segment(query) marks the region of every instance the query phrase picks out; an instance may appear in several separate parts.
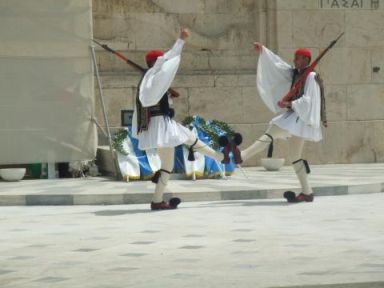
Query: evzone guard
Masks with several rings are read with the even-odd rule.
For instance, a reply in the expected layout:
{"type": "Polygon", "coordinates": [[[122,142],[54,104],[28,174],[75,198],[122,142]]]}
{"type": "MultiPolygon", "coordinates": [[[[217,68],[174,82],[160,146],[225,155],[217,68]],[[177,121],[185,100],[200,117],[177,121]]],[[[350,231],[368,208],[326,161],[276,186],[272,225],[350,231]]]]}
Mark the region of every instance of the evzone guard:
{"type": "Polygon", "coordinates": [[[288,202],[310,202],[314,200],[313,190],[308,180],[310,169],[308,162],[302,158],[303,147],[306,141],[318,142],[322,140],[322,133],[321,126],[327,127],[327,123],[323,82],[318,73],[313,70],[325,54],[334,46],[344,33],[341,33],[324,51],[311,63],[312,56],[310,50],[303,48],[296,50],[294,57],[294,67],[289,65],[267,48],[257,41],[253,45],[259,56],[256,81],[259,94],[266,105],[273,113],[285,112],[272,119],[266,133],[257,140],[249,147],[240,153],[241,159],[236,160],[239,163],[270,147],[268,154],[272,154],[274,140],[290,138],[290,157],[294,169],[301,185],[302,192],[297,195],[291,191],[285,191],[284,196],[288,202]]]}
{"type": "Polygon", "coordinates": [[[143,76],[138,86],[137,94],[132,126],[133,136],[138,139],[140,150],[157,149],[161,162],[161,169],[155,173],[152,182],[156,183],[155,190],[152,200],[151,209],[155,210],[176,209],[181,200],[178,198],[172,198],[166,203],[163,198],[163,194],[173,169],[174,163],[174,148],[179,145],[184,144],[190,146],[190,158],[193,158],[193,151],[196,151],[225,164],[229,163],[229,153],[233,152],[235,164],[240,163],[240,153],[238,146],[241,142],[241,137],[238,133],[231,141],[224,137],[221,138],[220,145],[224,147],[222,152],[217,152],[201,141],[197,137],[192,131],[173,120],[174,110],[169,107],[172,102],[172,98],[176,96],[173,90],[170,90],[170,86],[177,72],[180,63],[182,50],[186,40],[189,36],[189,31],[186,29],[182,29],[179,38],[171,49],[165,53],[160,50],[153,50],[148,52],[145,57],[148,67],[143,76]]]}
{"type": "Polygon", "coordinates": [[[288,202],[312,202],[314,198],[313,190],[308,180],[308,176],[310,169],[308,162],[302,158],[302,153],[305,142],[308,141],[317,142],[322,140],[322,134],[321,125],[327,126],[325,111],[324,91],[321,78],[317,72],[313,71],[313,67],[310,67],[311,59],[311,54],[310,50],[303,48],[297,50],[294,55],[294,68],[261,44],[255,41],[254,47],[259,55],[257,70],[257,86],[259,94],[266,105],[272,112],[277,113],[285,110],[285,112],[272,119],[266,133],[257,140],[249,147],[240,153],[243,161],[244,161],[269,147],[271,155],[273,144],[276,139],[289,139],[290,159],[297,176],[300,182],[302,191],[297,195],[291,191],[284,192],[284,196],[288,202]],[[282,97],[291,91],[289,97],[282,97]],[[299,80],[302,82],[300,86],[298,84],[299,80]]]}

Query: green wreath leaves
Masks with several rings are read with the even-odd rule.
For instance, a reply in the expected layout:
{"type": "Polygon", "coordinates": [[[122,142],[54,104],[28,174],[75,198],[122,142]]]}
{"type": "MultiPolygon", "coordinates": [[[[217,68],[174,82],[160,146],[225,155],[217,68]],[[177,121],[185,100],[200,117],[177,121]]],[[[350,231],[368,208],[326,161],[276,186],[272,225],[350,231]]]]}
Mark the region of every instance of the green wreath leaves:
{"type": "Polygon", "coordinates": [[[123,141],[128,137],[128,131],[125,129],[120,129],[113,135],[112,140],[112,145],[115,150],[120,153],[126,156],[128,155],[128,152],[124,149],[123,145],[123,141]]]}
{"type": "MultiPolygon", "coordinates": [[[[198,128],[202,130],[210,139],[211,143],[210,143],[213,149],[217,149],[220,147],[219,142],[219,136],[215,128],[216,127],[225,132],[228,137],[233,137],[235,133],[235,131],[226,123],[222,121],[216,120],[207,121],[203,118],[199,117],[198,126],[198,128]]],[[[196,120],[193,116],[187,116],[182,122],[183,125],[187,127],[193,127],[192,123],[196,120]]]]}

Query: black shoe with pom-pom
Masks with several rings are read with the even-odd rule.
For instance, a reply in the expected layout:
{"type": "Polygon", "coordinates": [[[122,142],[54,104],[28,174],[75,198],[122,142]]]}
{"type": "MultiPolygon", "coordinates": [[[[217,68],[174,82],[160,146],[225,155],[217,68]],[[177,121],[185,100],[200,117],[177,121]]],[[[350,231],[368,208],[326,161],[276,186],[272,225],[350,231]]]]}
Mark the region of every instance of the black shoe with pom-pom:
{"type": "Polygon", "coordinates": [[[230,159],[229,154],[231,151],[229,139],[228,140],[227,136],[220,136],[219,139],[219,145],[224,148],[223,149],[224,159],[222,161],[223,164],[228,164],[230,163],[230,159]]]}
{"type": "Polygon", "coordinates": [[[219,145],[224,148],[223,150],[224,158],[222,161],[223,164],[228,164],[230,163],[230,159],[229,155],[231,151],[233,154],[233,159],[235,164],[240,164],[243,162],[241,156],[241,152],[238,148],[239,144],[240,146],[243,140],[242,137],[243,136],[239,133],[235,133],[232,139],[230,141],[227,136],[220,136],[219,141],[219,145]]]}
{"type": "Polygon", "coordinates": [[[232,141],[232,151],[235,165],[236,164],[241,164],[243,161],[241,156],[241,152],[238,147],[239,146],[241,145],[242,141],[243,141],[242,136],[240,133],[235,133],[235,134],[232,141]]]}

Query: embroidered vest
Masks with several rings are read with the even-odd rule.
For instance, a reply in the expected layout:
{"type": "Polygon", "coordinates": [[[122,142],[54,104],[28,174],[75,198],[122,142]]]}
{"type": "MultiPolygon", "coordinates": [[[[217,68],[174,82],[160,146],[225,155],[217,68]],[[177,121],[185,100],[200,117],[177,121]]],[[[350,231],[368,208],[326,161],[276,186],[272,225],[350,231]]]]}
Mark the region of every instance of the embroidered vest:
{"type": "Polygon", "coordinates": [[[136,99],[137,123],[137,133],[148,130],[149,125],[151,117],[156,116],[162,116],[166,117],[173,118],[174,114],[174,110],[170,108],[169,103],[168,96],[169,98],[169,92],[166,92],[161,99],[156,105],[148,107],[143,107],[139,99],[141,82],[142,82],[145,74],[144,74],[139,83],[137,88],[136,99]]]}

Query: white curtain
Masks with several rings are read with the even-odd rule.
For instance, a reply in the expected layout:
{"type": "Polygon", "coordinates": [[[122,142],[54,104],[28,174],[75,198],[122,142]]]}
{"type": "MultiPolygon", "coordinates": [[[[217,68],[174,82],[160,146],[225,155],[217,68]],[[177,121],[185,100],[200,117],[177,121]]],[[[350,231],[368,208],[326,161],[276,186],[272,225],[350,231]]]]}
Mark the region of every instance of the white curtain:
{"type": "Polygon", "coordinates": [[[89,47],[92,36],[92,7],[91,0],[0,0],[0,150],[0,164],[34,163],[45,162],[64,162],[91,159],[95,157],[97,144],[97,133],[95,125],[90,120],[94,114],[94,85],[91,52],[89,47]]]}

